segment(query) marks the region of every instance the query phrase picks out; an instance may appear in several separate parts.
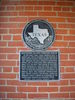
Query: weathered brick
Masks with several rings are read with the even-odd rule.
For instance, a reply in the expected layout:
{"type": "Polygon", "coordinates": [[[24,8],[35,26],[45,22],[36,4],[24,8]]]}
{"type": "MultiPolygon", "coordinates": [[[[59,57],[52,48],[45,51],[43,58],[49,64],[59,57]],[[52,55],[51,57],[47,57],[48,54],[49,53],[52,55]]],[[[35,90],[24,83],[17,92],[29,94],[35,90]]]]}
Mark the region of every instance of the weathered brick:
{"type": "Polygon", "coordinates": [[[36,87],[18,87],[17,91],[18,89],[18,92],[37,92],[37,91],[36,87]]]}
{"type": "Polygon", "coordinates": [[[41,16],[56,16],[56,12],[39,12],[38,15],[41,16]]]}
{"type": "Polygon", "coordinates": [[[39,92],[57,92],[58,90],[58,88],[56,87],[39,87],[39,92]]]}
{"type": "Polygon", "coordinates": [[[64,79],[70,79],[75,78],[75,74],[73,73],[69,73],[67,74],[62,74],[61,78],[62,77],[64,79]]]}
{"type": "Polygon", "coordinates": [[[5,98],[5,93],[0,93],[0,98],[5,98]]]}
{"type": "Polygon", "coordinates": [[[26,84],[26,82],[21,82],[18,80],[8,80],[7,83],[9,85],[18,86],[22,86],[20,85],[25,86],[26,84]]]}
{"type": "Polygon", "coordinates": [[[26,94],[24,93],[8,93],[7,96],[7,98],[24,98],[25,99],[26,98],[26,94]]]}
{"type": "Polygon", "coordinates": [[[11,86],[0,86],[0,92],[16,92],[16,88],[11,86]]]}
{"type": "Polygon", "coordinates": [[[3,72],[11,72],[12,70],[12,68],[10,67],[3,67],[3,72]]]}
{"type": "Polygon", "coordinates": [[[71,92],[75,91],[75,86],[67,86],[65,87],[61,87],[60,90],[62,92],[71,92]]]}
{"type": "Polygon", "coordinates": [[[69,93],[54,93],[52,94],[51,92],[50,97],[51,98],[69,98],[69,93]]]}
{"type": "Polygon", "coordinates": [[[70,84],[73,85],[75,85],[75,80],[70,80],[70,84]]]}
{"type": "Polygon", "coordinates": [[[37,16],[37,12],[19,12],[19,16],[37,16]]]}
{"type": "Polygon", "coordinates": [[[47,82],[28,82],[27,84],[30,86],[47,86],[47,82]]]}
{"type": "Polygon", "coordinates": [[[48,98],[48,94],[47,93],[43,94],[38,93],[36,94],[31,94],[33,93],[30,94],[29,92],[28,97],[29,98],[34,98],[38,99],[39,98],[43,99],[48,98]]]}
{"type": "Polygon", "coordinates": [[[1,73],[3,74],[0,73],[0,78],[3,79],[15,79],[16,78],[16,74],[9,74],[3,73],[5,74],[1,73]]]}
{"type": "Polygon", "coordinates": [[[0,66],[16,66],[16,61],[11,61],[5,60],[1,60],[0,62],[0,66]]]}
{"type": "Polygon", "coordinates": [[[16,48],[0,48],[0,53],[16,53],[16,48]]]}

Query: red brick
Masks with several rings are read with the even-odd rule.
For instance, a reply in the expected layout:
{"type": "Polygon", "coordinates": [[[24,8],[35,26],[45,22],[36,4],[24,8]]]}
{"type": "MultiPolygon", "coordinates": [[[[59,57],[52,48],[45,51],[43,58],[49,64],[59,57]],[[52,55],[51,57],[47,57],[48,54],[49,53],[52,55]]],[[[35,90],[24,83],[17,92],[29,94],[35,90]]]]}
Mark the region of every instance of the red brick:
{"type": "Polygon", "coordinates": [[[3,40],[11,40],[11,36],[9,35],[4,35],[3,38],[3,40]]]}
{"type": "Polygon", "coordinates": [[[52,27],[55,28],[57,27],[56,23],[51,23],[52,27]]]}
{"type": "Polygon", "coordinates": [[[2,12],[1,11],[0,16],[17,16],[18,14],[18,12],[2,12]]]}
{"type": "Polygon", "coordinates": [[[69,57],[70,59],[74,59],[75,61],[75,54],[70,54],[69,57]]]}
{"type": "Polygon", "coordinates": [[[0,78],[4,79],[5,78],[13,79],[16,78],[16,74],[11,74],[13,73],[9,74],[4,74],[6,73],[2,74],[0,72],[0,78]]]}
{"type": "Polygon", "coordinates": [[[57,2],[57,5],[62,6],[73,6],[73,2],[57,2]]]}
{"type": "Polygon", "coordinates": [[[13,72],[19,72],[19,68],[18,67],[14,67],[13,70],[13,72]]]}
{"type": "Polygon", "coordinates": [[[37,16],[37,12],[19,12],[19,16],[37,16]]]}
{"type": "Polygon", "coordinates": [[[61,54],[60,57],[61,60],[67,60],[68,59],[68,55],[66,54],[61,54]]]}
{"type": "Polygon", "coordinates": [[[14,11],[15,9],[15,5],[9,6],[11,5],[7,6],[7,10],[10,11],[14,11]]]}
{"type": "Polygon", "coordinates": [[[0,40],[0,47],[6,46],[7,44],[7,42],[1,42],[0,40]]]}
{"type": "MultiPolygon", "coordinates": [[[[24,26],[25,28],[25,23],[18,23],[18,28],[21,28],[23,31],[24,26]]],[[[21,33],[22,35],[22,32],[21,33]]]]}
{"type": "Polygon", "coordinates": [[[29,92],[28,97],[29,98],[34,98],[38,99],[39,98],[44,98],[42,99],[48,98],[48,94],[44,93],[46,94],[39,94],[41,93],[35,94],[30,94],[29,92]]]}
{"type": "Polygon", "coordinates": [[[68,7],[64,7],[63,6],[62,11],[70,11],[70,8],[68,7]]]}
{"type": "Polygon", "coordinates": [[[53,10],[56,11],[61,11],[61,7],[53,7],[53,10]]]}
{"type": "MultiPolygon", "coordinates": [[[[0,98],[1,98],[5,98],[5,93],[0,93],[0,98]]],[[[2,100],[3,100],[4,99],[2,99],[2,100]]]]}
{"type": "Polygon", "coordinates": [[[37,11],[37,10],[41,11],[42,10],[42,6],[34,6],[34,10],[37,11]]]}
{"type": "Polygon", "coordinates": [[[39,87],[38,91],[41,92],[57,92],[58,90],[58,88],[56,87],[39,87]]]}
{"type": "Polygon", "coordinates": [[[3,67],[3,72],[11,72],[12,70],[12,68],[10,67],[3,67]]]}
{"type": "Polygon", "coordinates": [[[68,42],[55,42],[54,41],[53,46],[60,47],[64,47],[68,46],[68,42]]]}
{"type": "Polygon", "coordinates": [[[75,24],[58,24],[58,28],[75,28],[75,24]]]}
{"type": "Polygon", "coordinates": [[[14,59],[12,60],[17,59],[18,60],[19,59],[19,55],[15,54],[8,54],[7,58],[10,59],[14,59]]]}
{"type": "Polygon", "coordinates": [[[8,46],[18,47],[19,45],[20,47],[24,46],[24,43],[22,42],[10,42],[9,41],[8,46]]]}
{"type": "Polygon", "coordinates": [[[69,33],[75,35],[75,30],[70,30],[69,33]]]}
{"type": "Polygon", "coordinates": [[[21,17],[12,17],[8,19],[10,20],[8,21],[13,22],[19,22],[17,23],[22,22],[26,22],[27,20],[27,18],[23,17],[25,18],[21,17]]]}
{"type": "Polygon", "coordinates": [[[2,6],[0,6],[0,11],[4,11],[5,10],[5,6],[0,5],[2,6]]]}
{"type": "Polygon", "coordinates": [[[64,37],[60,35],[56,35],[56,40],[62,40],[63,38],[64,37]]]}
{"type": "Polygon", "coordinates": [[[71,41],[75,40],[75,36],[64,36],[64,40],[71,40],[71,41]]]}
{"type": "Polygon", "coordinates": [[[75,86],[67,86],[69,87],[65,86],[67,87],[61,87],[60,90],[62,92],[71,92],[75,91],[75,86]]]}
{"type": "Polygon", "coordinates": [[[60,35],[67,34],[68,34],[68,31],[64,29],[57,29],[55,30],[56,34],[62,34],[60,35]]]}
{"type": "Polygon", "coordinates": [[[65,17],[75,17],[75,13],[67,12],[65,12],[61,13],[63,12],[58,12],[58,16],[65,17]]]}
{"type": "Polygon", "coordinates": [[[30,86],[47,86],[47,82],[28,82],[27,84],[30,86]]]}
{"type": "Polygon", "coordinates": [[[19,86],[25,86],[26,84],[26,82],[24,82],[17,80],[8,80],[7,83],[8,85],[19,86]]]}
{"type": "Polygon", "coordinates": [[[75,98],[75,93],[70,93],[70,98],[75,98]]]}
{"type": "Polygon", "coordinates": [[[0,29],[0,34],[7,34],[8,33],[8,29],[0,29]]]}
{"type": "Polygon", "coordinates": [[[0,26],[0,28],[17,28],[18,26],[18,24],[16,23],[1,23],[0,26]]]}
{"type": "Polygon", "coordinates": [[[0,53],[16,53],[16,48],[0,48],[0,53]]]}
{"type": "Polygon", "coordinates": [[[25,99],[26,98],[26,94],[24,93],[8,93],[7,96],[7,98],[24,98],[25,99]]]}
{"type": "Polygon", "coordinates": [[[75,80],[70,80],[70,84],[73,85],[75,85],[75,80]]]}
{"type": "Polygon", "coordinates": [[[75,74],[74,73],[70,73],[68,74],[62,74],[61,78],[62,77],[64,79],[70,79],[75,78],[75,74]]]}
{"type": "Polygon", "coordinates": [[[37,2],[35,1],[20,1],[20,5],[37,5],[37,2]]]}
{"type": "Polygon", "coordinates": [[[37,91],[36,87],[19,87],[17,88],[18,92],[37,92],[37,91]]]}
{"type": "Polygon", "coordinates": [[[0,80],[0,85],[5,85],[5,80],[0,80]]]}
{"type": "Polygon", "coordinates": [[[75,18],[69,18],[67,19],[69,23],[75,23],[75,18]]]}
{"type": "Polygon", "coordinates": [[[42,5],[40,6],[45,5],[55,5],[55,2],[53,1],[39,1],[39,5],[42,5]]]}
{"type": "Polygon", "coordinates": [[[65,71],[64,67],[61,67],[60,70],[61,73],[65,72],[65,71]]]}
{"type": "Polygon", "coordinates": [[[57,82],[50,82],[49,85],[52,86],[59,85],[57,86],[61,85],[59,86],[63,85],[61,86],[68,85],[68,80],[61,80],[57,82]]]}
{"type": "Polygon", "coordinates": [[[50,93],[50,98],[69,98],[69,93],[52,93],[51,95],[50,93]]]}
{"type": "Polygon", "coordinates": [[[49,85],[52,86],[57,86],[58,84],[58,82],[50,82],[49,85]]]}
{"type": "Polygon", "coordinates": [[[22,36],[20,35],[15,35],[17,36],[13,36],[13,40],[22,40],[22,36]]]}
{"type": "Polygon", "coordinates": [[[0,23],[3,22],[8,22],[8,18],[6,18],[0,17],[0,23]]]}
{"type": "Polygon", "coordinates": [[[7,86],[0,86],[0,92],[16,92],[16,88],[15,87],[7,86]]]}
{"type": "Polygon", "coordinates": [[[16,29],[9,29],[9,34],[22,34],[22,30],[24,29],[20,29],[18,28],[16,29]]]}
{"type": "Polygon", "coordinates": [[[21,5],[16,5],[16,12],[17,10],[20,11],[22,10],[22,12],[25,8],[25,6],[21,5]]]}
{"type": "Polygon", "coordinates": [[[61,61],[61,66],[75,66],[75,61],[61,61]]]}
{"type": "Polygon", "coordinates": [[[39,12],[38,15],[41,16],[56,16],[56,12],[39,12]]]}
{"type": "Polygon", "coordinates": [[[75,49],[73,48],[60,48],[61,53],[75,53],[75,49]]]}
{"type": "Polygon", "coordinates": [[[69,47],[75,47],[75,42],[70,42],[69,45],[69,47]]]}
{"type": "Polygon", "coordinates": [[[15,5],[20,3],[16,1],[15,1],[4,0],[0,3],[3,5],[15,5]]]}
{"type": "Polygon", "coordinates": [[[33,11],[34,7],[32,6],[25,6],[25,8],[23,8],[27,11],[33,11]]]}
{"type": "Polygon", "coordinates": [[[52,17],[48,18],[48,21],[53,22],[65,22],[66,21],[65,18],[55,18],[52,17]]]}
{"type": "Polygon", "coordinates": [[[73,8],[72,6],[72,12],[75,12],[75,7],[73,8]]]}
{"type": "Polygon", "coordinates": [[[44,6],[44,10],[47,11],[52,11],[52,7],[48,6],[44,6]]]}
{"type": "Polygon", "coordinates": [[[16,66],[16,61],[11,61],[5,60],[1,60],[0,62],[0,66],[16,66]]]}
{"type": "Polygon", "coordinates": [[[64,70],[67,72],[74,72],[74,68],[70,67],[69,67],[64,70]]]}

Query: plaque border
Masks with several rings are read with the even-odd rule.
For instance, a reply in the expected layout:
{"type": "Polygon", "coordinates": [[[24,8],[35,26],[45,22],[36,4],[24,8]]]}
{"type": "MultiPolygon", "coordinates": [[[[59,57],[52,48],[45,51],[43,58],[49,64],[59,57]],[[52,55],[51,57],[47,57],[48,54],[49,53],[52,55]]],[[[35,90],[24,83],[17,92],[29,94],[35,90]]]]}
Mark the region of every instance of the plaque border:
{"type": "Polygon", "coordinates": [[[60,81],[60,50],[49,50],[45,51],[43,50],[44,51],[38,50],[33,50],[35,51],[31,50],[33,51],[30,50],[26,51],[22,50],[22,51],[20,49],[19,54],[19,81],[26,82],[51,82],[60,81]],[[58,68],[59,72],[58,75],[59,73],[59,76],[57,80],[21,80],[20,75],[21,73],[20,68],[21,62],[20,64],[21,55],[20,57],[21,52],[54,52],[58,52],[58,62],[59,60],[58,64],[59,70],[58,68]]]}
{"type": "Polygon", "coordinates": [[[35,19],[30,21],[23,27],[22,34],[22,41],[23,41],[25,46],[30,49],[33,50],[39,50],[37,51],[42,50],[47,50],[49,46],[50,48],[53,44],[56,38],[55,33],[55,31],[52,24],[49,22],[47,21],[49,20],[39,19],[35,19]],[[51,44],[49,44],[46,48],[38,49],[34,49],[27,44],[25,39],[24,38],[24,31],[26,31],[27,27],[32,23],[37,21],[41,21],[46,23],[51,29],[53,36],[53,42],[52,40],[51,44]]]}

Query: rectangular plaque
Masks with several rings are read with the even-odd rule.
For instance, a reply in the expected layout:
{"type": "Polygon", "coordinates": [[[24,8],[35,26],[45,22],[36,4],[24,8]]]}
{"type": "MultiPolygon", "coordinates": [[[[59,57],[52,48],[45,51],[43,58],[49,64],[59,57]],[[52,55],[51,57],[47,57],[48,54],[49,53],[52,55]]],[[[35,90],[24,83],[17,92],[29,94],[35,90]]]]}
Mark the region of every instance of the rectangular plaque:
{"type": "Polygon", "coordinates": [[[44,81],[42,80],[46,81],[55,80],[59,80],[59,75],[60,77],[59,72],[60,72],[59,67],[59,52],[57,51],[42,51],[44,52],[40,51],[30,51],[28,52],[20,52],[20,80],[33,81],[39,81],[37,80],[44,81]]]}

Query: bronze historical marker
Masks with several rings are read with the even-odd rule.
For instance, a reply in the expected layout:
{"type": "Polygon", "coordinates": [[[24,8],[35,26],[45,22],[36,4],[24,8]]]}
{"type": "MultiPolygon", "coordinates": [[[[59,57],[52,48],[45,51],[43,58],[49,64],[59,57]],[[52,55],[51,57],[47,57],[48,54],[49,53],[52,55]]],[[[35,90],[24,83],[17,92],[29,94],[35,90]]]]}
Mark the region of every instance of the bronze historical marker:
{"type": "Polygon", "coordinates": [[[32,21],[26,25],[23,31],[23,39],[25,43],[26,43],[28,47],[32,48],[32,51],[27,51],[29,52],[23,51],[21,51],[20,54],[20,80],[33,81],[44,81],[59,80],[60,76],[59,73],[60,75],[59,60],[59,51],[46,51],[47,48],[52,45],[53,41],[54,41],[55,37],[54,31],[51,25],[51,23],[50,25],[47,21],[41,20],[34,20],[32,21]]]}

